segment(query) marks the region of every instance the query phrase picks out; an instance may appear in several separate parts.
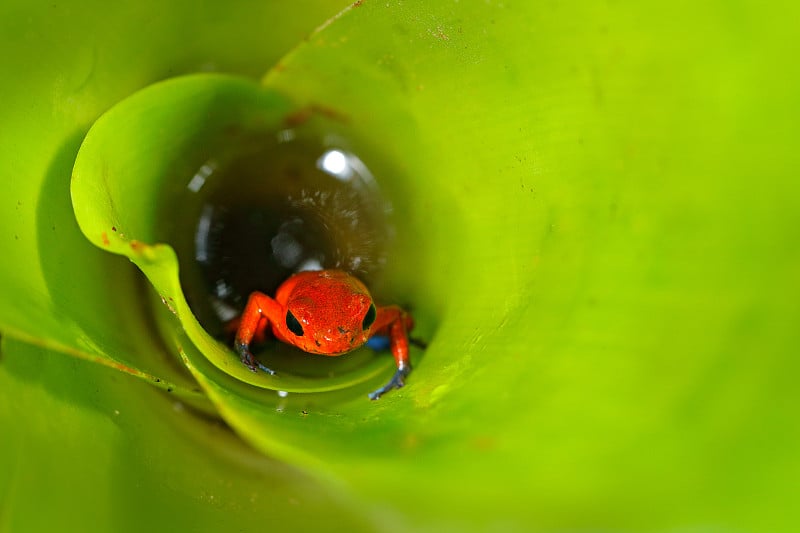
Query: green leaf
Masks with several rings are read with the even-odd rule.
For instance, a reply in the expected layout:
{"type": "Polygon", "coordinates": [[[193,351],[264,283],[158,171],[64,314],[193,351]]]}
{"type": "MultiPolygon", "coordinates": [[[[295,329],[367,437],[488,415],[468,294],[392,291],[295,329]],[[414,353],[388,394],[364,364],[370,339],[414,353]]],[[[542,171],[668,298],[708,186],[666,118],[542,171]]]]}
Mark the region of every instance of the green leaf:
{"type": "Polygon", "coordinates": [[[205,531],[214,530],[255,530],[268,520],[304,530],[336,531],[340,526],[355,531],[371,530],[368,518],[363,517],[355,504],[297,470],[253,451],[215,419],[193,417],[187,405],[144,384],[103,367],[87,364],[17,341],[4,339],[0,381],[0,414],[5,424],[0,451],[0,526],[7,531],[41,531],[56,528],[61,531],[140,531],[144,529],[205,531]]]}
{"type": "Polygon", "coordinates": [[[207,423],[191,407],[212,408],[188,374],[173,363],[155,331],[150,310],[140,302],[147,289],[135,265],[94,248],[79,231],[70,202],[69,183],[73,164],[84,134],[99,115],[122,98],[155,81],[183,73],[212,70],[255,76],[345,3],[307,2],[295,9],[279,4],[237,2],[199,8],[192,2],[142,2],[127,6],[41,4],[13,0],[0,3],[0,34],[2,83],[0,87],[0,185],[2,189],[0,260],[0,427],[0,529],[18,531],[85,531],[89,522],[92,530],[139,531],[158,522],[167,530],[252,529],[274,519],[292,528],[331,530],[337,524],[363,531],[370,521],[357,514],[353,502],[288,466],[256,455],[215,422],[207,423]],[[68,357],[63,354],[110,365],[156,384],[170,396],[163,397],[151,386],[68,357]]]}
{"type": "MultiPolygon", "coordinates": [[[[232,146],[248,145],[271,130],[279,131],[286,116],[296,112],[284,97],[262,89],[250,80],[220,75],[196,75],[163,82],[140,92],[116,106],[97,121],[85,138],[73,170],[72,197],[78,222],[86,236],[100,248],[127,257],[142,269],[156,289],[160,300],[181,322],[172,322],[171,327],[185,332],[193,344],[223,372],[239,381],[267,388],[292,392],[308,392],[338,389],[352,384],[354,378],[346,374],[318,379],[310,379],[284,372],[278,378],[262,373],[254,374],[239,361],[238,355],[205,332],[194,316],[181,289],[178,261],[172,248],[159,240],[168,221],[187,216],[193,211],[188,182],[208,160],[225,156],[232,146]],[[182,191],[183,198],[171,205],[175,190],[182,191]]],[[[190,358],[190,370],[203,363],[196,360],[196,353],[182,344],[176,345],[190,358]]],[[[367,379],[387,367],[379,364],[357,380],[367,379]]],[[[226,386],[235,387],[238,382],[227,380],[226,386]]]]}
{"type": "MultiPolygon", "coordinates": [[[[396,207],[397,235],[384,278],[386,294],[411,301],[431,342],[404,389],[373,403],[362,395],[296,394],[283,408],[267,389],[236,384],[164,319],[158,320],[168,342],[184,347],[184,360],[225,420],[257,448],[305,467],[319,478],[344,481],[338,491],[357,497],[364,513],[380,529],[688,529],[772,531],[797,529],[792,495],[798,474],[796,410],[800,401],[795,385],[800,254],[796,245],[800,202],[797,179],[798,69],[793,59],[796,6],[729,3],[620,5],[489,2],[362,2],[296,48],[265,77],[265,94],[286,95],[293,108],[331,108],[348,120],[343,128],[396,207]]],[[[38,274],[4,264],[0,279],[32,325],[50,308],[35,305],[45,284],[14,285],[38,274]]],[[[159,75],[118,86],[81,124],[159,75]]],[[[28,230],[27,256],[33,258],[43,231],[28,230]]],[[[14,313],[0,312],[2,331],[14,331],[14,313]]],[[[9,232],[29,227],[10,215],[9,232]]],[[[169,255],[168,248],[157,248],[154,263],[169,255]]],[[[235,35],[258,35],[253,25],[235,35]]],[[[58,115],[64,124],[75,124],[75,117],[58,115]]],[[[26,186],[31,198],[41,181],[26,186]]],[[[186,55],[202,58],[201,47],[186,55]]]]}

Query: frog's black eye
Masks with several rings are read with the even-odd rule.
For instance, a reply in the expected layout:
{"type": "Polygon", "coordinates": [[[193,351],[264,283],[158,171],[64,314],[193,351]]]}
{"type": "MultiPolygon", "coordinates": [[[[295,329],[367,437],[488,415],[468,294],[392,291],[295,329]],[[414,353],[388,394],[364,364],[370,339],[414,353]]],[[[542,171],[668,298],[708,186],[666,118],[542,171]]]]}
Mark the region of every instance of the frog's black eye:
{"type": "Polygon", "coordinates": [[[297,336],[303,336],[304,334],[303,328],[298,320],[292,313],[292,312],[287,310],[286,319],[286,324],[289,330],[297,336]]]}
{"type": "Polygon", "coordinates": [[[362,325],[362,329],[365,330],[369,329],[374,322],[376,318],[376,309],[374,305],[375,304],[371,304],[363,320],[362,325]]]}

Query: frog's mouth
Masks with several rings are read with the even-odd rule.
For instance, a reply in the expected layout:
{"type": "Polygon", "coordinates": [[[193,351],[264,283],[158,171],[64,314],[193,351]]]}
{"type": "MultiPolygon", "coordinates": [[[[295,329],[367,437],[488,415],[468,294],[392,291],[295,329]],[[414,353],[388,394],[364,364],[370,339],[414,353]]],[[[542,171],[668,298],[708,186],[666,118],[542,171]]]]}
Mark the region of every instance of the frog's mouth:
{"type": "Polygon", "coordinates": [[[312,347],[312,349],[306,350],[310,353],[318,355],[322,355],[331,357],[335,357],[345,355],[354,351],[359,348],[365,344],[365,342],[358,342],[358,338],[356,336],[351,344],[347,349],[341,350],[332,351],[328,350],[323,350],[320,348],[316,348],[312,347]]]}

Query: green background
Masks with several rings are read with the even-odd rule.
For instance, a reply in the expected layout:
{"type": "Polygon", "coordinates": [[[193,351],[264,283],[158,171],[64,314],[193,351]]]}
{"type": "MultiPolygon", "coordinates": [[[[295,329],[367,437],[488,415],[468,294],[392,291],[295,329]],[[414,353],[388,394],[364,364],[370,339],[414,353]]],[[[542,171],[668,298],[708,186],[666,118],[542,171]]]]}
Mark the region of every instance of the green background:
{"type": "Polygon", "coordinates": [[[153,525],[160,529],[486,530],[791,531],[798,525],[798,392],[800,185],[796,177],[798,125],[797,7],[789,3],[654,3],[424,2],[364,2],[306,40],[313,30],[343,6],[325,2],[294,4],[235,2],[222,6],[147,2],[121,6],[5,3],[0,7],[0,177],[3,189],[0,201],[0,333],[0,530],[137,530],[153,525]],[[400,229],[386,283],[420,305],[420,328],[433,336],[406,388],[373,404],[362,396],[278,412],[259,392],[233,383],[189,354],[199,387],[161,355],[175,349],[156,334],[135,266],[92,246],[78,228],[70,201],[70,175],[80,143],[94,121],[117,102],[157,80],[205,71],[243,74],[289,96],[296,102],[333,105],[347,113],[353,137],[384,159],[400,229]],[[189,404],[223,417],[199,417],[186,411],[189,404]]]}

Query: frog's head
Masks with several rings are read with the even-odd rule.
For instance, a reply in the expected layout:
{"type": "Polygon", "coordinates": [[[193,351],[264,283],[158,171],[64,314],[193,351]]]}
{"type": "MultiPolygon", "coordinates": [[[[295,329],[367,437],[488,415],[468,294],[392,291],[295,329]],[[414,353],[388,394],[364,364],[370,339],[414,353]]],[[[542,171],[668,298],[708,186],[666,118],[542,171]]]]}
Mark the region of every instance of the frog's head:
{"type": "Polygon", "coordinates": [[[315,276],[295,286],[286,304],[285,327],[281,328],[288,341],[306,352],[332,356],[345,354],[361,346],[369,339],[371,328],[377,316],[377,311],[369,291],[359,280],[344,272],[336,271],[321,271],[319,276],[315,276]]]}

